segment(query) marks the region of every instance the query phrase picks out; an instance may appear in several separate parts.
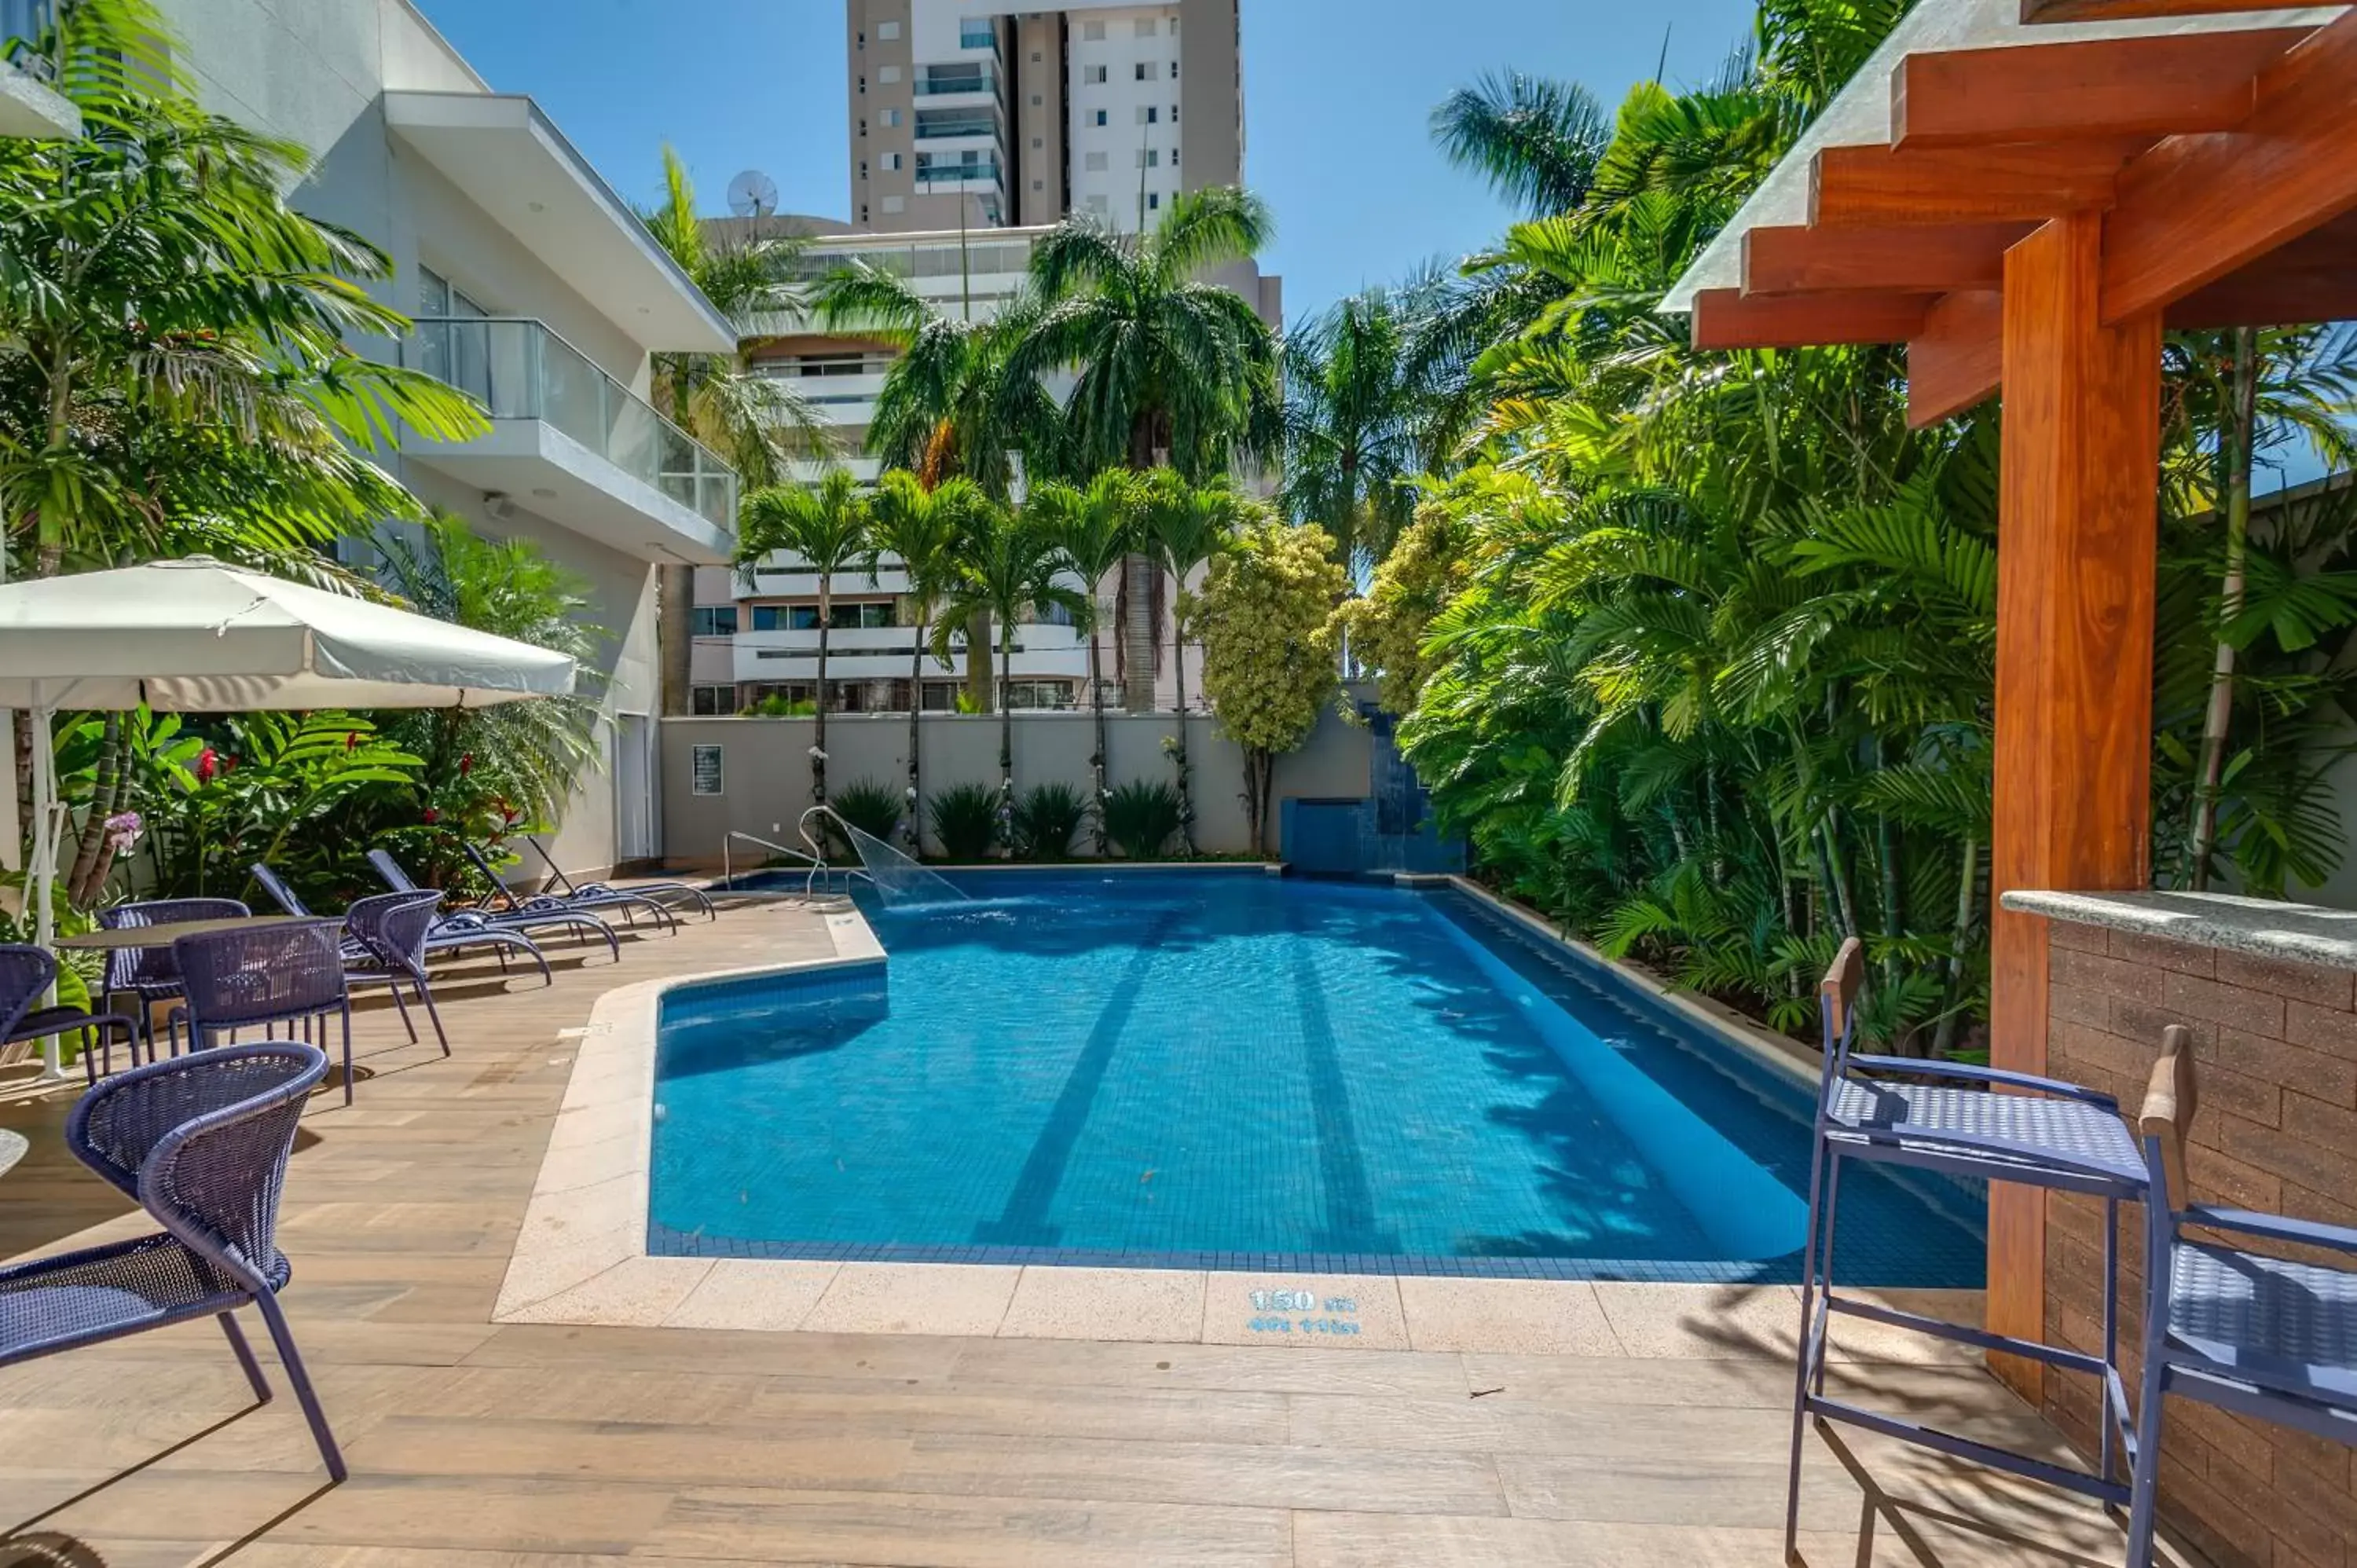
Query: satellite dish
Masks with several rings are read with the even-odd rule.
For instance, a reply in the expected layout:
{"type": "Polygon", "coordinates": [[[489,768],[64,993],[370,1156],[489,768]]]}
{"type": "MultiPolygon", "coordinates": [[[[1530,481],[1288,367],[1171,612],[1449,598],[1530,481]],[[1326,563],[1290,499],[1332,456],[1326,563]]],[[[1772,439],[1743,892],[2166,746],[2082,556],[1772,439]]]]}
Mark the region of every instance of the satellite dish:
{"type": "Polygon", "coordinates": [[[779,196],[778,187],[773,179],[759,170],[748,169],[736,176],[728,187],[727,199],[731,212],[739,217],[765,217],[776,211],[779,196]]]}

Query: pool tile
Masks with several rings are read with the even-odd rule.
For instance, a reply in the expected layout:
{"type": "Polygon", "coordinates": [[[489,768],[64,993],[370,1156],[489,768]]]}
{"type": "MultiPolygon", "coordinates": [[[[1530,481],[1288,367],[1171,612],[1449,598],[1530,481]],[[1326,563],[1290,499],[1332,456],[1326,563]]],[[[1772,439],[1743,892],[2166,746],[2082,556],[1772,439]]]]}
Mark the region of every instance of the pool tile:
{"type": "Polygon", "coordinates": [[[862,1262],[844,1264],[800,1326],[806,1331],[827,1332],[987,1336],[995,1334],[1005,1316],[1022,1271],[1012,1266],[862,1262]]]}
{"type": "Polygon", "coordinates": [[[835,1263],[722,1259],[713,1262],[705,1277],[663,1320],[664,1326],[777,1331],[798,1329],[834,1281],[841,1266],[835,1263]]]}
{"type": "Polygon", "coordinates": [[[1100,1341],[1196,1342],[1202,1326],[1207,1274],[1189,1271],[1039,1267],[1024,1269],[998,1332],[1000,1337],[1071,1338],[1100,1341]]]}
{"type": "Polygon", "coordinates": [[[1797,1289],[1785,1285],[1713,1285],[1695,1283],[1599,1282],[1591,1286],[1623,1351],[1630,1356],[1686,1359],[1770,1359],[1789,1363],[1797,1337],[1800,1310],[1797,1289]]]}
{"type": "Polygon", "coordinates": [[[1473,1350],[1509,1353],[1611,1356],[1624,1353],[1592,1285],[1587,1283],[1405,1276],[1397,1282],[1411,1348],[1420,1351],[1473,1350]]]}
{"type": "Polygon", "coordinates": [[[1383,1275],[1323,1274],[1302,1273],[1215,1273],[1209,1277],[1200,1337],[1204,1344],[1297,1346],[1318,1348],[1407,1349],[1410,1338],[1402,1311],[1398,1281],[1383,1275]]]}

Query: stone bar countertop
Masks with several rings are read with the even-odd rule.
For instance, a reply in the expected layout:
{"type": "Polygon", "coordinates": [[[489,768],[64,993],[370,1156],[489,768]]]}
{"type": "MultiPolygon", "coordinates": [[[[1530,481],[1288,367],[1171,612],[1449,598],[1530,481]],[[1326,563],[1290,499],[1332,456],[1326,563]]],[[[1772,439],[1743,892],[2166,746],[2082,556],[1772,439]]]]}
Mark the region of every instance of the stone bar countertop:
{"type": "Polygon", "coordinates": [[[2222,894],[2168,891],[2061,892],[2015,890],[2002,896],[2005,908],[2056,920],[2108,928],[2152,937],[2262,957],[2357,971],[2357,911],[2222,894]]]}

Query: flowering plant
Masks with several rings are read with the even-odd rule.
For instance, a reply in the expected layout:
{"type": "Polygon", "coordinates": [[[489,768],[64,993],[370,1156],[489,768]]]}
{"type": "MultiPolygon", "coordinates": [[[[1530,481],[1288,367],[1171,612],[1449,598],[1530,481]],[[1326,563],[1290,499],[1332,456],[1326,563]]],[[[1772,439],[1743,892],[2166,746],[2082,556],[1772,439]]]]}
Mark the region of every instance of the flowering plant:
{"type": "Polygon", "coordinates": [[[113,852],[119,854],[127,853],[136,847],[145,828],[140,813],[135,811],[127,811],[108,816],[105,820],[106,843],[113,852]]]}

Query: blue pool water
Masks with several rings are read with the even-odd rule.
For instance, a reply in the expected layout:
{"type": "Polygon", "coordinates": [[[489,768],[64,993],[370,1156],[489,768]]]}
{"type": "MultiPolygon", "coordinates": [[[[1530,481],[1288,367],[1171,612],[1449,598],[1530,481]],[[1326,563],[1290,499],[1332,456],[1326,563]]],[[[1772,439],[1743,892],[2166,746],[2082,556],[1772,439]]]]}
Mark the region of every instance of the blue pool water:
{"type": "MultiPolygon", "coordinates": [[[[1042,1262],[1704,1280],[1798,1278],[1807,1169],[1807,1090],[1461,895],[1222,873],[1074,873],[967,875],[975,904],[913,912],[867,909],[888,961],[851,971],[716,983],[667,998],[658,1070],[650,1244],[658,1253],[1042,1262]]],[[[1888,1285],[1977,1285],[1983,1261],[1980,1196],[1936,1180],[1905,1185],[1864,1168],[1845,1182],[1840,1247],[1845,1278],[1888,1285]]]]}

